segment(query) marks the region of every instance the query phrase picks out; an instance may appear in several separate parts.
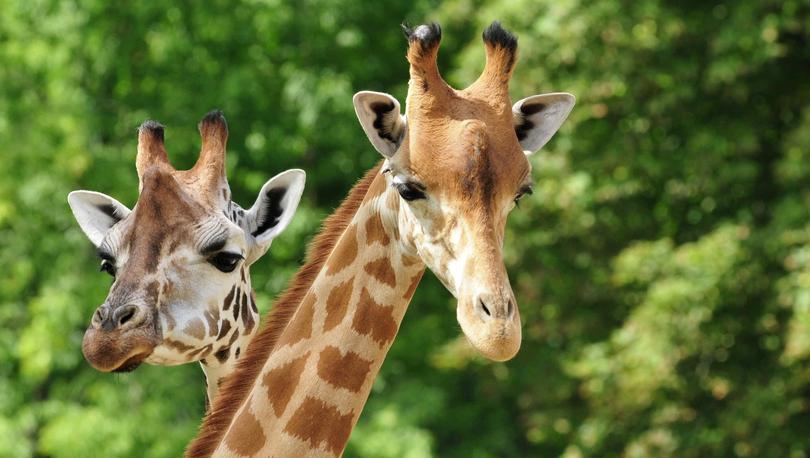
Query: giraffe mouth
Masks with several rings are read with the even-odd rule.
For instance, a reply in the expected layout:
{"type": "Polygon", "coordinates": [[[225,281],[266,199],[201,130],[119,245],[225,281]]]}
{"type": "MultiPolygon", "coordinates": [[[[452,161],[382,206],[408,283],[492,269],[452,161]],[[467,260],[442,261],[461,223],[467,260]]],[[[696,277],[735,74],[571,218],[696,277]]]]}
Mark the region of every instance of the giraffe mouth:
{"type": "Polygon", "coordinates": [[[137,354],[127,359],[121,364],[110,372],[123,373],[131,372],[138,368],[144,361],[149,355],[149,353],[143,353],[137,354]]]}

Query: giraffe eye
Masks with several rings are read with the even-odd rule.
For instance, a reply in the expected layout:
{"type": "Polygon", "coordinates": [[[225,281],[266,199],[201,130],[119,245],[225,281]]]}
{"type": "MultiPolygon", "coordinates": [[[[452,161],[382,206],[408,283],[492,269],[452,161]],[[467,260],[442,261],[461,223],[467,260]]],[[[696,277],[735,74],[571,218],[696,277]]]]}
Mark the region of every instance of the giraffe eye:
{"type": "Polygon", "coordinates": [[[527,195],[532,195],[533,193],[533,188],[530,186],[525,186],[515,195],[514,200],[515,205],[518,206],[519,204],[520,199],[527,195]]]}
{"type": "Polygon", "coordinates": [[[228,273],[233,271],[243,257],[239,254],[227,252],[219,252],[210,258],[209,261],[212,265],[222,272],[228,273]]]}
{"type": "Polygon", "coordinates": [[[116,269],[114,264],[111,260],[107,259],[103,259],[101,262],[100,267],[100,271],[105,272],[106,272],[113,277],[115,277],[116,273],[116,269]]]}
{"type": "Polygon", "coordinates": [[[416,200],[425,199],[426,197],[422,186],[412,183],[395,183],[394,186],[402,198],[407,201],[412,201],[416,200]]]}

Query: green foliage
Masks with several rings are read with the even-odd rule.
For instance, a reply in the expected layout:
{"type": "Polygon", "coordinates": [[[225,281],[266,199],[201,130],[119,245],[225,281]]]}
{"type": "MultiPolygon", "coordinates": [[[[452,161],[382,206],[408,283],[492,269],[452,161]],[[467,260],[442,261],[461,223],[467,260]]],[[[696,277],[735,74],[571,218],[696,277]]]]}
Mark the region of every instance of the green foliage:
{"type": "Polygon", "coordinates": [[[345,455],[354,457],[625,456],[806,456],[810,447],[810,171],[810,3],[806,0],[743,0],[734,2],[485,0],[359,2],[346,0],[112,3],[100,1],[0,0],[0,265],[6,270],[0,278],[0,457],[177,456],[194,433],[203,412],[204,385],[199,367],[144,367],[129,375],[97,374],[81,359],[82,332],[108,287],[108,278],[95,272],[93,251],[73,220],[64,197],[75,188],[99,190],[131,206],[136,199],[135,128],[149,117],[167,124],[167,147],[177,167],[192,165],[198,145],[195,123],[210,108],[223,108],[230,123],[229,178],[236,200],[248,205],[265,179],[291,166],[308,170],[307,192],[293,224],[252,272],[263,312],[300,263],[305,243],[358,177],[378,159],[354,118],[350,96],[362,89],[386,91],[404,99],[408,73],[399,21],[440,20],[445,31],[439,62],[447,79],[458,87],[473,81],[483,64],[479,33],[495,18],[519,35],[521,56],[510,91],[515,99],[541,92],[566,91],[576,94],[578,104],[556,139],[532,158],[537,192],[511,215],[506,237],[506,258],[524,322],[524,344],[515,361],[493,364],[477,357],[459,334],[451,297],[431,275],[421,284],[345,455]]]}

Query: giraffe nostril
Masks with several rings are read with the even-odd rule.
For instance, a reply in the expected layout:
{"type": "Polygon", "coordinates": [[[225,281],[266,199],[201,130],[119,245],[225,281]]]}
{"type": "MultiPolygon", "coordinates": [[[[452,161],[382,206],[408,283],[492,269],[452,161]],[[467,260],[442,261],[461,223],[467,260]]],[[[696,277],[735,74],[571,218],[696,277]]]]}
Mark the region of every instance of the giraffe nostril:
{"type": "Polygon", "coordinates": [[[127,305],[119,308],[113,313],[113,320],[114,326],[118,328],[129,327],[135,327],[140,324],[143,320],[144,315],[137,305],[127,305]]]}
{"type": "Polygon", "coordinates": [[[125,324],[127,322],[134,316],[135,312],[134,308],[129,308],[120,315],[119,314],[118,321],[118,325],[121,326],[125,324]]]}
{"type": "Polygon", "coordinates": [[[482,309],[487,316],[491,316],[491,312],[483,301],[484,300],[479,299],[480,304],[482,308],[482,309]]]}
{"type": "Polygon", "coordinates": [[[91,324],[96,327],[100,327],[110,312],[106,306],[102,306],[97,308],[94,313],[91,320],[91,324]]]}

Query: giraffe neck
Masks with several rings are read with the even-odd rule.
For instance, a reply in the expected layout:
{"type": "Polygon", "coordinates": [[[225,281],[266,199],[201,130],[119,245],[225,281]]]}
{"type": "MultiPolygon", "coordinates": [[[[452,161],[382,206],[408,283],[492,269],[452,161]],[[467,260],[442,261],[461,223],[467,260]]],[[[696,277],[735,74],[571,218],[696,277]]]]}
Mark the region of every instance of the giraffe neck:
{"type": "MultiPolygon", "coordinates": [[[[257,325],[253,330],[248,333],[244,333],[235,332],[231,338],[234,339],[229,345],[216,353],[201,360],[200,363],[205,376],[206,386],[206,411],[217,395],[221,385],[227,377],[235,370],[237,361],[255,334],[258,327],[257,325]]],[[[258,324],[259,316],[257,312],[253,318],[258,324]]]]}
{"type": "Polygon", "coordinates": [[[408,305],[425,267],[419,258],[399,240],[399,196],[387,186],[384,175],[377,175],[360,207],[332,251],[277,343],[241,406],[236,413],[215,455],[270,456],[337,456],[341,454],[367,399],[374,380],[395,336],[408,305]]]}
{"type": "Polygon", "coordinates": [[[213,324],[209,323],[209,331],[212,335],[216,335],[216,342],[205,347],[204,355],[200,361],[206,379],[206,410],[216,397],[223,381],[235,370],[237,361],[257,332],[260,317],[256,306],[255,295],[251,286],[249,268],[245,266],[240,271],[240,282],[234,285],[222,304],[211,304],[205,315],[207,320],[213,319],[213,324]]]}

